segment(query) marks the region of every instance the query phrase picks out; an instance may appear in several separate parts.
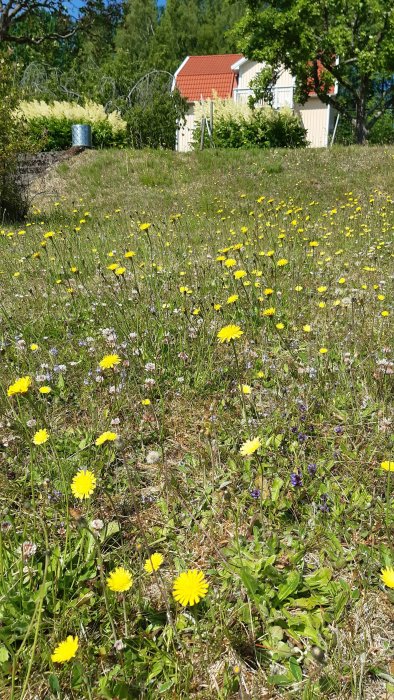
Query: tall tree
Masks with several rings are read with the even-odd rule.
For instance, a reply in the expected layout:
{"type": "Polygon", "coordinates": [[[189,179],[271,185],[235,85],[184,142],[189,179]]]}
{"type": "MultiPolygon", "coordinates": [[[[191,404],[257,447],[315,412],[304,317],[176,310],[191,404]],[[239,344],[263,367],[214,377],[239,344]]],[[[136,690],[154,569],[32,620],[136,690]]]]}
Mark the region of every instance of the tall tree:
{"type": "Polygon", "coordinates": [[[235,3],[230,0],[167,0],[155,39],[154,53],[156,60],[172,72],[187,55],[225,53],[235,51],[235,41],[230,32],[237,20],[239,20],[246,8],[246,4],[244,0],[235,3]]]}
{"type": "Polygon", "coordinates": [[[76,24],[70,24],[70,16],[62,0],[0,0],[0,42],[7,42],[13,44],[20,44],[39,45],[45,41],[65,39],[76,32],[76,24]],[[49,17],[50,22],[42,21],[43,15],[49,17]]]}
{"type": "Polygon", "coordinates": [[[299,102],[305,102],[312,88],[323,103],[330,104],[349,120],[354,120],[358,144],[365,143],[371,128],[394,103],[394,9],[392,1],[382,0],[290,0],[247,0],[248,10],[235,29],[239,39],[239,48],[247,57],[270,64],[272,71],[270,75],[266,70],[264,76],[265,88],[274,84],[280,66],[284,65],[296,77],[296,97],[299,102]],[[342,96],[334,94],[332,87],[337,83],[342,96]]]}
{"type": "Polygon", "coordinates": [[[124,19],[116,34],[115,41],[115,68],[117,75],[127,80],[139,77],[151,67],[150,57],[152,45],[158,24],[158,10],[156,0],[128,0],[125,6],[124,19]]]}
{"type": "Polygon", "coordinates": [[[123,8],[119,0],[85,0],[85,2],[81,7],[78,19],[79,30],[78,34],[79,50],[79,55],[87,59],[91,59],[98,65],[104,62],[108,55],[113,51],[116,31],[122,20],[123,8]]]}

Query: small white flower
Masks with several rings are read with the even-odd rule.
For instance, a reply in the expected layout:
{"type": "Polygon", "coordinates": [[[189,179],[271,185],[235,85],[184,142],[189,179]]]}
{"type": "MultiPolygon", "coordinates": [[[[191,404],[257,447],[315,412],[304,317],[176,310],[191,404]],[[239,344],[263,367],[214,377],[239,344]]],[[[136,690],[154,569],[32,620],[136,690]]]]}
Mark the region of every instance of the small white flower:
{"type": "Polygon", "coordinates": [[[104,522],[100,519],[96,519],[92,521],[91,520],[90,526],[91,524],[92,529],[98,531],[102,530],[104,526],[104,522]]]}
{"type": "Polygon", "coordinates": [[[147,453],[146,458],[146,463],[149,464],[153,464],[157,463],[160,459],[160,453],[156,451],[152,450],[147,453]]]}

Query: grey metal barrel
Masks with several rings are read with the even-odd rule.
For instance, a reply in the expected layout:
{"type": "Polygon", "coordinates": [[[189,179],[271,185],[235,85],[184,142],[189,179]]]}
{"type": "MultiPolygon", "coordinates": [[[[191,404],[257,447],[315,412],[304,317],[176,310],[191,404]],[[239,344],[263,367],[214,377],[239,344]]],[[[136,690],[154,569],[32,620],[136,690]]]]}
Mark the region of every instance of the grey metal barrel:
{"type": "Polygon", "coordinates": [[[88,148],[92,148],[92,133],[90,125],[80,124],[73,124],[72,127],[72,146],[80,146],[88,148]]]}

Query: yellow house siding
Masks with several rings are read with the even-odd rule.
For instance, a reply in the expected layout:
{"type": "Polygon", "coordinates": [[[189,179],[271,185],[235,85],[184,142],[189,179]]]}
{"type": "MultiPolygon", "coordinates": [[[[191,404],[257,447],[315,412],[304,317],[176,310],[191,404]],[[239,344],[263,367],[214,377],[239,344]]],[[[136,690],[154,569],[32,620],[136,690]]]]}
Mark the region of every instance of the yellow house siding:
{"type": "Polygon", "coordinates": [[[329,126],[328,117],[328,107],[324,104],[316,97],[310,97],[308,101],[303,105],[296,105],[295,110],[300,116],[307,131],[307,140],[310,142],[308,146],[316,148],[328,146],[328,130],[329,126]]]}

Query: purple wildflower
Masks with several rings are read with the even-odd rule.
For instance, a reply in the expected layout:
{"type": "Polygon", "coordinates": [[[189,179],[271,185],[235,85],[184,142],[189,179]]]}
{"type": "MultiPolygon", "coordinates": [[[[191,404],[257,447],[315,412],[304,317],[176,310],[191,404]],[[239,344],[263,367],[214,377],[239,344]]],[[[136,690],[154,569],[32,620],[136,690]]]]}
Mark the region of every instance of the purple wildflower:
{"type": "Polygon", "coordinates": [[[290,476],[290,480],[293,487],[297,488],[302,486],[302,474],[299,472],[292,472],[290,476]]]}

